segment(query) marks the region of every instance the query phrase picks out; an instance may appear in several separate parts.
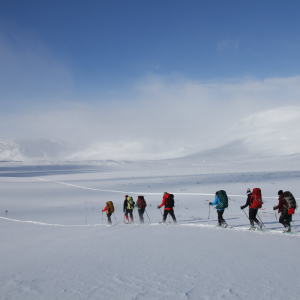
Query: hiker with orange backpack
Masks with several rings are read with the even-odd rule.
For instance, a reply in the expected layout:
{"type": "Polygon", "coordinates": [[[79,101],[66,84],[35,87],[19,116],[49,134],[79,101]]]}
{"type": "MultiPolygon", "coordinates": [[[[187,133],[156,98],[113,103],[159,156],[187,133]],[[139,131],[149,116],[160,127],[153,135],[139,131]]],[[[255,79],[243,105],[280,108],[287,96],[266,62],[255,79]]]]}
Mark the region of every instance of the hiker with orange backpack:
{"type": "Polygon", "coordinates": [[[137,207],[140,220],[140,223],[143,224],[144,224],[144,219],[143,215],[145,211],[146,206],[147,206],[146,202],[144,198],[144,196],[138,196],[138,199],[135,205],[137,207]]]}
{"type": "Polygon", "coordinates": [[[125,224],[128,224],[129,222],[128,213],[130,216],[131,223],[133,223],[133,211],[135,203],[133,200],[133,198],[127,195],[126,194],[123,206],[123,210],[126,219],[125,224]]]}
{"type": "Polygon", "coordinates": [[[108,225],[112,225],[111,216],[113,214],[114,210],[114,206],[112,201],[108,201],[106,204],[105,208],[101,211],[104,212],[106,211],[106,213],[108,220],[108,225]]]}
{"type": "Polygon", "coordinates": [[[261,190],[257,188],[253,189],[253,194],[249,188],[247,190],[247,199],[246,204],[240,207],[243,211],[248,205],[249,207],[249,219],[251,227],[250,226],[249,230],[255,230],[254,222],[256,222],[260,230],[261,228],[262,230],[262,225],[256,217],[258,212],[258,209],[262,207],[262,203],[261,190]]]}
{"type": "Polygon", "coordinates": [[[279,220],[279,221],[285,228],[285,232],[291,232],[291,227],[290,223],[292,220],[292,215],[294,214],[294,210],[297,208],[297,204],[295,199],[293,195],[289,192],[288,191],[283,193],[283,191],[279,189],[278,193],[279,199],[279,203],[278,205],[273,207],[274,211],[278,209],[278,213],[281,213],[279,220]]]}
{"type": "Polygon", "coordinates": [[[163,198],[161,205],[159,205],[158,204],[157,209],[159,209],[163,206],[165,206],[164,210],[163,219],[161,223],[163,223],[164,224],[166,220],[168,214],[170,214],[175,224],[177,223],[173,208],[174,206],[174,195],[166,192],[165,193],[164,191],[163,198]]]}

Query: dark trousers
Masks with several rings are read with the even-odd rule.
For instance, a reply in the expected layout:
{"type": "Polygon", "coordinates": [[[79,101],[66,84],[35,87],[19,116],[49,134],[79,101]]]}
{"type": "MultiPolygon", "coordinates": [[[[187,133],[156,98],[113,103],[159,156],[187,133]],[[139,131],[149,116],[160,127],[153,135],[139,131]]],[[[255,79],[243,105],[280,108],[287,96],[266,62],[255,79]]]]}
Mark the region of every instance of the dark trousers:
{"type": "Polygon", "coordinates": [[[288,214],[288,210],[284,210],[284,212],[283,210],[279,219],[279,222],[284,225],[283,226],[287,227],[285,226],[290,226],[290,222],[292,221],[292,215],[290,215],[288,214]]]}
{"type": "Polygon", "coordinates": [[[250,208],[249,211],[249,218],[251,226],[254,226],[254,222],[255,222],[260,225],[260,223],[258,219],[257,220],[256,216],[258,212],[258,209],[252,208],[250,208]]]}
{"type": "Polygon", "coordinates": [[[176,222],[176,218],[174,212],[174,210],[164,210],[163,218],[163,222],[165,222],[168,214],[170,214],[174,222],[176,222]]]}
{"type": "Polygon", "coordinates": [[[143,224],[144,223],[144,219],[143,215],[145,211],[145,208],[141,208],[139,209],[138,210],[139,217],[140,219],[140,223],[143,224]]]}
{"type": "Polygon", "coordinates": [[[110,224],[112,224],[111,217],[112,213],[108,213],[107,216],[108,220],[108,224],[112,225],[110,224]]]}
{"type": "Polygon", "coordinates": [[[125,215],[128,216],[128,213],[132,219],[133,217],[133,209],[126,209],[125,211],[125,215]]]}
{"type": "Polygon", "coordinates": [[[223,216],[224,210],[217,210],[218,216],[218,222],[220,226],[224,223],[226,224],[225,219],[224,221],[223,216]]]}

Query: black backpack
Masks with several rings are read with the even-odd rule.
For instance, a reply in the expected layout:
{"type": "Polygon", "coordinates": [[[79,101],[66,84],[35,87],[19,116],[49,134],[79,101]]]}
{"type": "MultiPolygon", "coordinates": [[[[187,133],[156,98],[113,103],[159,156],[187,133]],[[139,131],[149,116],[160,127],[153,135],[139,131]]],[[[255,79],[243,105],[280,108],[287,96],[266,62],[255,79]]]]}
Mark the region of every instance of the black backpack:
{"type": "Polygon", "coordinates": [[[174,206],[174,196],[173,194],[169,194],[169,195],[166,202],[165,207],[168,208],[173,208],[174,206]]]}
{"type": "Polygon", "coordinates": [[[293,195],[289,191],[285,191],[287,192],[284,192],[282,196],[285,201],[286,205],[284,205],[286,209],[290,209],[291,208],[295,209],[297,208],[297,204],[295,199],[293,195]]]}

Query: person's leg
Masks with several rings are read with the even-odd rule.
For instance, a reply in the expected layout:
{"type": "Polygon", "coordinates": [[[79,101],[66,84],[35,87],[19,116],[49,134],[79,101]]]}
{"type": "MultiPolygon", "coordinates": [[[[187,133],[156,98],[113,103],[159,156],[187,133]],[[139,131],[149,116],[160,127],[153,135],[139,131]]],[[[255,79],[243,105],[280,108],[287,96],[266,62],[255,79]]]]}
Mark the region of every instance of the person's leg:
{"type": "Polygon", "coordinates": [[[129,211],[131,222],[133,222],[133,210],[132,209],[130,210],[129,211]]]}
{"type": "Polygon", "coordinates": [[[161,222],[165,223],[167,216],[169,212],[168,210],[164,210],[163,219],[163,221],[161,222]]]}
{"type": "Polygon", "coordinates": [[[144,220],[143,215],[145,211],[145,208],[140,208],[139,211],[140,223],[143,224],[144,224],[144,220]]]}
{"type": "Polygon", "coordinates": [[[111,217],[112,213],[109,213],[108,215],[107,213],[108,223],[110,226],[112,224],[111,217]]]}
{"type": "Polygon", "coordinates": [[[288,213],[288,212],[289,211],[285,210],[283,211],[282,212],[280,216],[279,221],[284,227],[287,227],[286,220],[288,213]]]}
{"type": "Polygon", "coordinates": [[[175,224],[177,222],[176,219],[175,215],[174,210],[170,210],[169,213],[171,216],[175,224]]]}
{"type": "Polygon", "coordinates": [[[222,216],[222,212],[224,211],[218,210],[217,209],[218,217],[218,225],[221,226],[222,224],[222,218],[223,220],[222,216]]]}
{"type": "Polygon", "coordinates": [[[127,208],[125,211],[126,224],[127,223],[129,222],[128,217],[129,210],[127,208]]]}

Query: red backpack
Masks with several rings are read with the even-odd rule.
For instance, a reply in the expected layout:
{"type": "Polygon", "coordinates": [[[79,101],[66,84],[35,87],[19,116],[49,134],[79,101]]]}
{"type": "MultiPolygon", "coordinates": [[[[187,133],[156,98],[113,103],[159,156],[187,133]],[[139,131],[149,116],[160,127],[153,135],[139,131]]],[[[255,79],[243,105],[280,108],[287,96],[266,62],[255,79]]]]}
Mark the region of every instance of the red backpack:
{"type": "Polygon", "coordinates": [[[137,206],[140,208],[143,208],[147,206],[146,202],[144,198],[144,196],[138,196],[137,206]]]}
{"type": "Polygon", "coordinates": [[[258,209],[262,207],[263,202],[262,200],[261,189],[257,188],[254,188],[252,192],[252,195],[250,201],[250,208],[258,209]]]}

